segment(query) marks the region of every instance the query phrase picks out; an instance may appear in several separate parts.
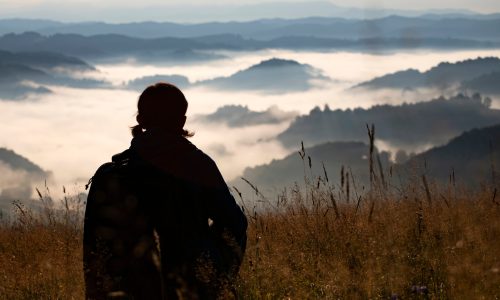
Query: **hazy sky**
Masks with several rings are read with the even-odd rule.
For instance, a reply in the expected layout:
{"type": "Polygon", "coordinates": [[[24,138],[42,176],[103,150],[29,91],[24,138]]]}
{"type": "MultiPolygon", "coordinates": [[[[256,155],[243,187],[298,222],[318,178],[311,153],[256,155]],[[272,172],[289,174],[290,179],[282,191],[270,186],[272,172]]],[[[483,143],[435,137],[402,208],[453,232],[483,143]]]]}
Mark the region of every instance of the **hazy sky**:
{"type": "Polygon", "coordinates": [[[365,10],[371,9],[390,10],[468,10],[485,13],[500,12],[500,0],[442,0],[438,1],[432,0],[409,1],[393,0],[348,0],[326,1],[288,0],[286,5],[280,0],[245,0],[236,2],[231,0],[171,0],[167,1],[153,0],[134,1],[130,0],[35,0],[0,0],[0,18],[34,18],[53,19],[65,21],[81,21],[98,20],[112,22],[121,22],[146,20],[167,21],[186,21],[190,22],[214,20],[236,20],[255,19],[261,17],[299,17],[307,15],[343,15],[327,4],[332,4],[343,7],[353,7],[365,10]],[[241,9],[242,5],[247,7],[241,9]]]}

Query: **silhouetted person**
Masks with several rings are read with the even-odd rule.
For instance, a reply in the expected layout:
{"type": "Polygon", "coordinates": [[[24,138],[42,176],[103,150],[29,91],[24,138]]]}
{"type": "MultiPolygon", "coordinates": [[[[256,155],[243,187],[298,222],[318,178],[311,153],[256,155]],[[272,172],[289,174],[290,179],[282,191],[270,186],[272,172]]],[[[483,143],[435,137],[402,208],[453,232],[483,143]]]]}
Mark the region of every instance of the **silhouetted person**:
{"type": "Polygon", "coordinates": [[[129,149],[113,157],[113,163],[103,165],[94,177],[88,199],[84,233],[84,261],[87,298],[100,299],[112,296],[139,299],[213,299],[223,291],[228,292],[237,274],[246,245],[247,220],[229,191],[214,161],[185,138],[193,135],[184,129],[188,104],[182,92],[172,84],[159,83],[145,89],[138,101],[137,125],[132,130],[133,138],[129,149]]]}

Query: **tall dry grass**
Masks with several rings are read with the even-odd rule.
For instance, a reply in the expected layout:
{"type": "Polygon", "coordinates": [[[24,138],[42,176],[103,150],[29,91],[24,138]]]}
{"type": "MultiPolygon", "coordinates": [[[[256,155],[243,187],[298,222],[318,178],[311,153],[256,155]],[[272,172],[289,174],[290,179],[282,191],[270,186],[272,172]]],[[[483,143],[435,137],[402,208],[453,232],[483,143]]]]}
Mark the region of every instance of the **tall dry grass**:
{"type": "MultiPolygon", "coordinates": [[[[249,229],[249,242],[239,284],[240,297],[247,299],[500,299],[500,200],[498,196],[499,183],[492,165],[492,178],[485,178],[485,184],[474,190],[456,185],[454,173],[448,183],[434,181],[427,177],[425,170],[414,170],[410,178],[403,181],[393,169],[384,170],[374,148],[375,128],[367,126],[370,145],[367,170],[371,173],[368,187],[361,186],[347,168],[341,167],[340,182],[330,183],[327,171],[319,175],[312,174],[311,159],[302,147],[299,152],[304,164],[304,181],[287,190],[275,199],[267,199],[249,182],[256,192],[253,200],[261,205],[245,208],[251,221],[249,229]]],[[[242,203],[249,202],[238,192],[242,203]]]]}
{"type": "MultiPolygon", "coordinates": [[[[372,181],[369,187],[361,187],[347,168],[342,168],[340,182],[334,183],[329,181],[327,172],[316,177],[308,172],[310,161],[301,149],[305,170],[304,181],[289,188],[272,200],[257,193],[253,196],[243,195],[240,200],[250,221],[247,250],[236,289],[240,299],[500,299],[500,198],[497,194],[498,185],[488,184],[475,191],[465,190],[451,182],[447,184],[437,183],[419,173],[406,184],[397,184],[398,180],[389,172],[384,173],[376,163],[376,157],[372,150],[369,158],[372,181]]],[[[48,196],[39,194],[45,208],[34,212],[16,203],[16,219],[4,221],[0,227],[0,299],[82,299],[84,294],[82,267],[82,199],[78,197],[65,197],[57,210],[48,196]]]]}
{"type": "Polygon", "coordinates": [[[37,189],[41,206],[37,208],[28,207],[19,202],[13,203],[13,219],[6,219],[0,220],[0,299],[82,299],[84,294],[84,288],[82,267],[83,211],[85,200],[82,195],[72,196],[64,196],[60,203],[54,203],[47,188],[43,196],[37,189]]]}
{"type": "Polygon", "coordinates": [[[429,186],[427,192],[423,182],[399,191],[367,193],[363,196],[355,196],[347,203],[346,189],[310,187],[307,191],[293,189],[275,200],[275,204],[268,211],[252,214],[249,232],[249,245],[242,270],[239,290],[243,299],[412,299],[500,299],[500,207],[489,190],[470,193],[460,190],[441,190],[439,186],[429,186]]]}

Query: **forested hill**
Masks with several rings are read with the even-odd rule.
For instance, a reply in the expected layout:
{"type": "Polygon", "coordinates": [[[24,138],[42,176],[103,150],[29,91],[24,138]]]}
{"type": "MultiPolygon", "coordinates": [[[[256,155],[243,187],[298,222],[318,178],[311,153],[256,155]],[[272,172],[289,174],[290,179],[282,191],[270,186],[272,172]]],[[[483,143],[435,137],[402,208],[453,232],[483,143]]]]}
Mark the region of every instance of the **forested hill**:
{"type": "Polygon", "coordinates": [[[333,141],[367,141],[366,124],[375,124],[377,139],[385,141],[398,148],[410,148],[424,145],[440,145],[444,144],[454,137],[468,130],[497,124],[500,119],[500,110],[491,108],[491,99],[477,94],[470,97],[461,94],[448,99],[442,97],[428,101],[411,104],[393,105],[379,105],[366,109],[361,108],[342,110],[332,110],[326,106],[323,110],[318,107],[314,108],[308,115],[297,117],[288,128],[277,137],[286,147],[295,147],[302,141],[309,145],[333,141]]]}
{"type": "Polygon", "coordinates": [[[42,175],[47,174],[44,170],[26,158],[20,155],[9,149],[4,148],[0,148],[0,162],[10,167],[11,169],[16,170],[42,175]]]}
{"type": "Polygon", "coordinates": [[[411,90],[419,88],[433,88],[444,89],[459,85],[465,88],[473,89],[480,92],[489,92],[496,86],[500,85],[499,81],[486,80],[481,77],[486,75],[490,76],[492,72],[500,72],[500,58],[496,57],[477,57],[479,58],[461,61],[454,63],[444,62],[424,72],[413,69],[405,70],[375,78],[359,84],[353,88],[380,89],[385,88],[411,90]],[[478,81],[484,84],[477,84],[478,81]],[[471,79],[474,83],[470,83],[471,79]]]}

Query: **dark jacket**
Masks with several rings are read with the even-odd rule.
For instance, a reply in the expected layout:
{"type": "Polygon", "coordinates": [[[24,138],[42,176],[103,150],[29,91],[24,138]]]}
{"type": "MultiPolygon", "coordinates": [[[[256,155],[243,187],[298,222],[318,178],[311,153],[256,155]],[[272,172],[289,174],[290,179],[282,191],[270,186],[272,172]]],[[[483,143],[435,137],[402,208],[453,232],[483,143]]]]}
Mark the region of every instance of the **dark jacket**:
{"type": "Polygon", "coordinates": [[[89,194],[85,219],[84,238],[84,260],[87,297],[99,299],[106,295],[106,278],[112,278],[110,286],[112,290],[120,289],[136,299],[159,299],[163,293],[163,299],[175,299],[179,296],[186,299],[213,299],[225,284],[231,284],[237,273],[245,250],[247,222],[246,218],[230,193],[214,161],[182,136],[148,131],[133,139],[130,149],[113,157],[113,163],[103,165],[97,172],[89,194]],[[158,234],[160,252],[156,251],[154,231],[158,234]],[[96,242],[105,240],[105,247],[96,247],[96,242]],[[102,235],[101,232],[113,232],[110,234],[102,235]],[[107,277],[98,274],[109,273],[107,277]],[[105,267],[96,268],[96,264],[105,267]],[[127,205],[132,200],[133,206],[127,205]]]}
{"type": "Polygon", "coordinates": [[[214,161],[185,138],[179,135],[173,135],[148,131],[133,139],[130,149],[147,166],[139,181],[147,203],[145,207],[160,238],[162,274],[167,294],[174,289],[184,289],[187,297],[193,292],[209,298],[216,293],[221,280],[232,281],[237,272],[246,246],[247,220],[240,208],[236,203],[214,161]]]}

